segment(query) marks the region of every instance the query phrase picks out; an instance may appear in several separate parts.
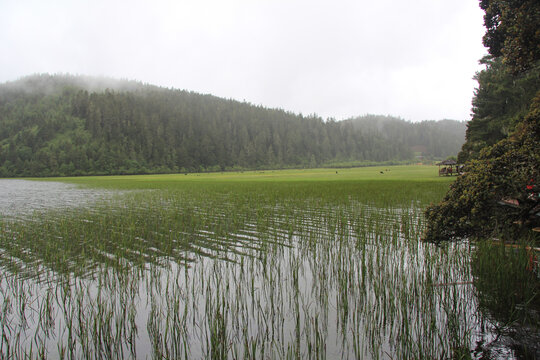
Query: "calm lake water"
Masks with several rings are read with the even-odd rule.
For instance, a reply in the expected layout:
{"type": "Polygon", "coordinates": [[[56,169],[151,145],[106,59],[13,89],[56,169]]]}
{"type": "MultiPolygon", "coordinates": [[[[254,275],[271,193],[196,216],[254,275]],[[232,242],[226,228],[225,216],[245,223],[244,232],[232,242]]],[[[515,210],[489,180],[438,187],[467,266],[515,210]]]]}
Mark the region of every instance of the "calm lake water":
{"type": "Polygon", "coordinates": [[[81,188],[63,183],[0,179],[0,274],[0,357],[23,357],[119,359],[128,358],[321,358],[360,359],[411,358],[448,358],[460,351],[478,359],[518,359],[523,351],[514,349],[516,342],[508,336],[498,337],[493,330],[501,321],[479,310],[479,293],[470,264],[474,249],[466,244],[445,244],[443,248],[422,242],[423,211],[415,201],[402,206],[380,206],[358,202],[347,195],[339,198],[278,196],[244,189],[224,191],[196,186],[183,190],[159,190],[122,193],[81,188]]]}
{"type": "Polygon", "coordinates": [[[57,209],[73,209],[88,206],[99,200],[111,197],[115,192],[110,191],[82,188],[75,185],[57,182],[34,181],[13,179],[0,179],[0,216],[22,218],[27,218],[36,212],[40,212],[57,209]]]}

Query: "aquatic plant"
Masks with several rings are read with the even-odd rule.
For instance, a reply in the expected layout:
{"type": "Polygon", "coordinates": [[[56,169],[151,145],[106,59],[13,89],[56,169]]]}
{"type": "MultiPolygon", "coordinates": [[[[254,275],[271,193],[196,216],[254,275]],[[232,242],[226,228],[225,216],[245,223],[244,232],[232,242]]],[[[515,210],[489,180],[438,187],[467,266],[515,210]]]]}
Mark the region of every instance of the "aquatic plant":
{"type": "MultiPolygon", "coordinates": [[[[84,208],[46,211],[26,220],[3,218],[0,223],[0,353],[3,357],[114,358],[144,357],[163,358],[449,358],[470,353],[479,337],[493,336],[496,320],[488,319],[494,325],[485,330],[486,316],[475,283],[480,279],[470,262],[477,249],[466,244],[445,244],[438,247],[419,240],[424,230],[423,206],[443,195],[449,182],[429,179],[389,180],[376,182],[371,178],[336,180],[326,178],[274,179],[264,181],[244,178],[250,174],[226,179],[216,175],[186,180],[165,176],[153,182],[144,177],[124,178],[121,188],[134,190],[84,208]]],[[[96,179],[111,184],[115,179],[96,179]]]]}

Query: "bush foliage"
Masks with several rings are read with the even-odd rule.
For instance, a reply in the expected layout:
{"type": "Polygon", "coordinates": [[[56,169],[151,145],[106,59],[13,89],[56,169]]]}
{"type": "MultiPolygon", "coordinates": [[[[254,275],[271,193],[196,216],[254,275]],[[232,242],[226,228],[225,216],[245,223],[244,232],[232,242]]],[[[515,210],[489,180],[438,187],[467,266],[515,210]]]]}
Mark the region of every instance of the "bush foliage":
{"type": "Polygon", "coordinates": [[[443,240],[467,237],[481,237],[499,235],[514,236],[523,231],[528,232],[531,227],[537,226],[540,218],[530,213],[538,204],[537,182],[540,178],[540,93],[534,100],[529,112],[512,135],[496,144],[481,151],[479,158],[468,163],[465,173],[455,181],[441,203],[433,205],[426,210],[427,224],[426,239],[437,242],[443,240]],[[504,200],[515,199],[520,206],[514,207],[504,204],[504,200]]]}

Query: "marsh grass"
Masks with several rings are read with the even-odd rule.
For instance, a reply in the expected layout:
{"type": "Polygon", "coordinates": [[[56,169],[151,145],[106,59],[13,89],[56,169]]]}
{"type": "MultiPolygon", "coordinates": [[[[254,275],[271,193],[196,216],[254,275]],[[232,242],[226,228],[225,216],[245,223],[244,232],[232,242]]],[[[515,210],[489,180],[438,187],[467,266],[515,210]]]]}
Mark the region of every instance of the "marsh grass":
{"type": "MultiPolygon", "coordinates": [[[[350,171],[341,179],[334,179],[335,171],[306,175],[301,171],[259,178],[255,174],[188,176],[77,178],[80,184],[134,190],[88,208],[41,213],[25,221],[3,219],[0,223],[0,353],[2,357],[99,358],[210,358],[214,359],[261,358],[447,358],[469,356],[486,323],[498,324],[497,320],[487,318],[481,310],[483,301],[472,282],[480,279],[470,262],[478,249],[467,244],[448,244],[438,247],[419,240],[424,229],[422,208],[430,202],[439,200],[449,182],[431,177],[421,181],[413,168],[392,179],[374,181],[379,173],[350,171]]],[[[396,167],[386,173],[400,173],[396,167]]]]}

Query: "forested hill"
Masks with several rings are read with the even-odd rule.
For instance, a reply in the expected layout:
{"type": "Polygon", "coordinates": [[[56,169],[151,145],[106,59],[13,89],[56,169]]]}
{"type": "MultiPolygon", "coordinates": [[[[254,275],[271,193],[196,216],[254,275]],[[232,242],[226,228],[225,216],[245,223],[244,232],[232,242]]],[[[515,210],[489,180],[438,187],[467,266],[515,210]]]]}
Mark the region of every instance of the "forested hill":
{"type": "Polygon", "coordinates": [[[461,147],[464,141],[467,123],[453,120],[438,120],[440,121],[429,120],[413,123],[395,117],[375,115],[367,115],[346,121],[352,122],[354,128],[366,134],[371,134],[371,135],[389,142],[403,144],[405,148],[411,150],[421,156],[425,156],[429,158],[446,158],[456,153],[461,147]]]}
{"type": "Polygon", "coordinates": [[[162,88],[131,81],[64,75],[36,75],[0,85],[0,176],[5,177],[199,171],[233,169],[277,168],[299,166],[313,167],[341,162],[353,163],[413,160],[419,153],[428,158],[442,158],[457,154],[464,140],[465,122],[449,121],[412,123],[396,118],[370,116],[342,121],[324,120],[316,116],[303,116],[288,112],[186,91],[162,88]]]}

